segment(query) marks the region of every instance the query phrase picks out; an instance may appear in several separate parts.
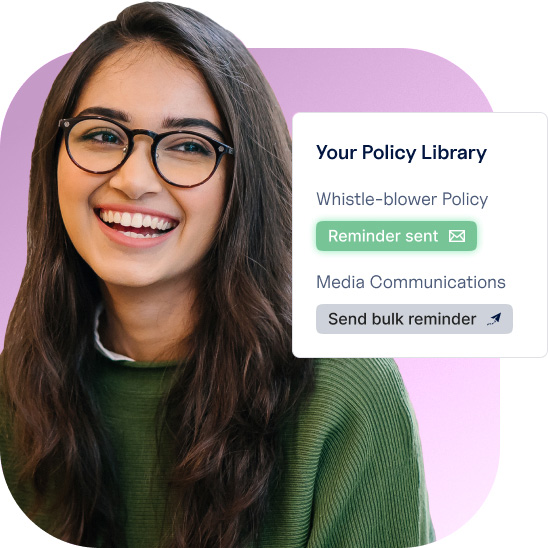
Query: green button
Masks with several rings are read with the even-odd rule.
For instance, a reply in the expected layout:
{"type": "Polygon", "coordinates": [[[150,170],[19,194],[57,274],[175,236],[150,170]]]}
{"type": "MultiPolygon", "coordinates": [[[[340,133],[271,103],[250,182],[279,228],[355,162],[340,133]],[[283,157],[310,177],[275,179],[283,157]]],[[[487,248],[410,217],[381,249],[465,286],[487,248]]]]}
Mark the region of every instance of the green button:
{"type": "Polygon", "coordinates": [[[477,226],[475,222],[469,221],[322,221],[317,223],[316,230],[316,241],[317,249],[323,251],[471,251],[477,248],[477,226]]]}

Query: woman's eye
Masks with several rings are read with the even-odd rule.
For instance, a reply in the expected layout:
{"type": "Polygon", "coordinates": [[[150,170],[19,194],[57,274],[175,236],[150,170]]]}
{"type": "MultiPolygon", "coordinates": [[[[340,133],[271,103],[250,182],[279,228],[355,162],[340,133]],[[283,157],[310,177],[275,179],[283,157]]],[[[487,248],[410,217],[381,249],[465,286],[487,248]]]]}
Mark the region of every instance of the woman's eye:
{"type": "Polygon", "coordinates": [[[211,151],[199,142],[191,141],[187,141],[185,142],[179,143],[171,147],[173,151],[174,150],[180,152],[191,154],[195,154],[210,155],[211,151]]]}
{"type": "Polygon", "coordinates": [[[97,130],[88,133],[82,137],[86,141],[91,141],[101,143],[103,144],[116,145],[124,144],[120,138],[114,133],[110,131],[101,130],[97,130]]]}

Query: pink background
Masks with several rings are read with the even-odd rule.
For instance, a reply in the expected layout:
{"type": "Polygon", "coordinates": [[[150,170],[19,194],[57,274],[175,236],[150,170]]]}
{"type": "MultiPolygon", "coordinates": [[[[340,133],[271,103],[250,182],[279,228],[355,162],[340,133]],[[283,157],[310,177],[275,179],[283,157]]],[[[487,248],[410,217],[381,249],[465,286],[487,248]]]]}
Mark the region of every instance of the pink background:
{"type": "MultiPolygon", "coordinates": [[[[499,456],[499,359],[397,359],[398,363],[415,408],[420,427],[432,516],[438,539],[461,527],[479,508],[487,496],[496,475],[499,456]]],[[[462,70],[440,57],[420,51],[403,49],[254,49],[253,53],[275,91],[290,126],[292,117],[296,112],[358,112],[484,112],[492,110],[480,89],[462,70]]],[[[64,56],[47,64],[29,78],[12,101],[3,125],[0,144],[0,171],[3,196],[4,237],[0,241],[0,282],[3,288],[0,304],[0,333],[2,338],[20,282],[26,258],[26,216],[30,157],[39,114],[54,78],[69,56],[64,56]]]]}

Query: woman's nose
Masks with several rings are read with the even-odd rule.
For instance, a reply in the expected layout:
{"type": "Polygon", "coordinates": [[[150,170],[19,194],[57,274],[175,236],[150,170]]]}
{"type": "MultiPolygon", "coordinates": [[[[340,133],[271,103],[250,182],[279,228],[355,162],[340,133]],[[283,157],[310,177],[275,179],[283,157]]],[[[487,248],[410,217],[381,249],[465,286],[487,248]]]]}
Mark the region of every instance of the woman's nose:
{"type": "Polygon", "coordinates": [[[149,193],[159,193],[163,188],[162,180],[158,174],[153,164],[151,156],[151,146],[149,140],[144,135],[135,140],[134,145],[129,157],[122,166],[113,173],[109,182],[110,186],[119,190],[125,194],[131,199],[136,200],[149,193]]]}

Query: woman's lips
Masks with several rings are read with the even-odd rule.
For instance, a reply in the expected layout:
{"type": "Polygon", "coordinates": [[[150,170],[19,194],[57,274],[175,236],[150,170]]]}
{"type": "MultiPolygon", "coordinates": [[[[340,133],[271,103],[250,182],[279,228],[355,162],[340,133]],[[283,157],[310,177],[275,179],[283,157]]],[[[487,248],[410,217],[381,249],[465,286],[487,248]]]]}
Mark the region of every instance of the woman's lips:
{"type": "Polygon", "coordinates": [[[160,234],[177,226],[178,222],[170,220],[165,217],[158,216],[154,216],[147,214],[144,215],[140,212],[133,213],[126,211],[120,211],[109,209],[100,209],[95,211],[104,223],[108,224],[112,228],[124,232],[130,231],[131,234],[142,235],[151,237],[160,234]]]}
{"type": "Polygon", "coordinates": [[[101,229],[112,241],[131,247],[145,248],[157,245],[165,241],[179,222],[162,216],[154,216],[137,212],[122,211],[111,209],[98,208],[94,211],[101,229]]]}
{"type": "Polygon", "coordinates": [[[160,230],[167,230],[178,225],[179,221],[170,216],[149,210],[135,211],[120,207],[105,207],[103,206],[94,208],[95,213],[106,223],[116,223],[128,227],[140,228],[141,227],[149,227],[160,230]]]}

